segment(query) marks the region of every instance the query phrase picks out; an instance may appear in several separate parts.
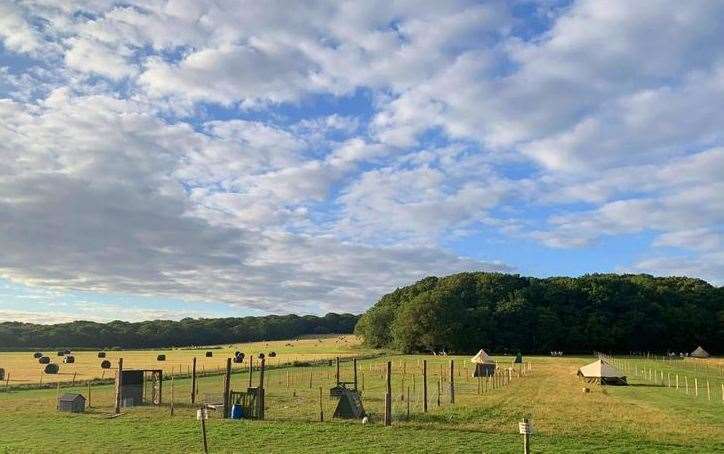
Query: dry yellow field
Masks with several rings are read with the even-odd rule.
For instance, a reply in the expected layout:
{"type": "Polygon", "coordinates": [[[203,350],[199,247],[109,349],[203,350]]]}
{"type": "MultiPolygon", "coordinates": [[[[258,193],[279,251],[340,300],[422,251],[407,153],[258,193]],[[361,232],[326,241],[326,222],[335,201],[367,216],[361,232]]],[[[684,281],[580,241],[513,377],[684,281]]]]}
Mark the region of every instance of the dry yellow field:
{"type": "Polygon", "coordinates": [[[80,351],[71,353],[75,358],[75,363],[63,364],[63,358],[58,356],[56,351],[43,351],[55,363],[60,366],[60,372],[55,375],[42,374],[43,366],[33,356],[33,352],[0,352],[0,368],[4,368],[10,386],[43,382],[70,381],[112,377],[119,358],[123,358],[125,368],[163,369],[165,374],[172,373],[185,373],[190,370],[193,357],[197,357],[197,369],[200,373],[224,369],[227,358],[233,357],[235,351],[242,351],[246,356],[243,364],[233,364],[234,369],[248,367],[248,358],[263,353],[267,356],[267,364],[271,366],[296,361],[311,361],[359,355],[366,352],[361,349],[359,339],[351,335],[341,336],[305,338],[294,340],[259,342],[191,349],[174,349],[106,351],[106,358],[112,363],[112,368],[108,370],[101,369],[100,364],[102,360],[97,357],[98,351],[80,351]],[[157,354],[166,354],[166,361],[157,361],[157,354]],[[272,359],[267,355],[272,351],[278,355],[272,359]],[[208,359],[205,355],[208,350],[214,355],[208,359]]]}

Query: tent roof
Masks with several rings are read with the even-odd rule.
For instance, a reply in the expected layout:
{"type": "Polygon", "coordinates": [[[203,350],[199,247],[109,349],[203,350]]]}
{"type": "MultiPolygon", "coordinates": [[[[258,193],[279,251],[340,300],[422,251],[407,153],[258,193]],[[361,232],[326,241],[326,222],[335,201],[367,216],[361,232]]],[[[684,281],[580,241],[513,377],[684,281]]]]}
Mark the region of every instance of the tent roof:
{"type": "Polygon", "coordinates": [[[621,378],[625,376],[613,366],[600,359],[580,368],[579,373],[585,377],[590,378],[621,378]]]}
{"type": "Polygon", "coordinates": [[[710,355],[700,346],[698,346],[690,355],[690,356],[697,357],[709,357],[710,355]]]}
{"type": "Polygon", "coordinates": [[[480,349],[478,353],[473,357],[469,360],[473,363],[480,364],[493,364],[494,360],[483,350],[485,349],[480,349]]]}

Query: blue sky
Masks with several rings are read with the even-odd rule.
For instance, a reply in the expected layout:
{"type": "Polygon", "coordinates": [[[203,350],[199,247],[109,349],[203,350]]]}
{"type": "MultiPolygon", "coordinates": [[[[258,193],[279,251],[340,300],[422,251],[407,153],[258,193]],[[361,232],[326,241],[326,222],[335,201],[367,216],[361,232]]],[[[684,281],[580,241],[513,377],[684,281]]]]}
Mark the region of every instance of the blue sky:
{"type": "Polygon", "coordinates": [[[724,8],[721,2],[540,1],[362,2],[313,2],[296,9],[283,2],[169,1],[72,1],[61,5],[32,1],[0,2],[0,302],[0,320],[57,321],[171,318],[289,313],[361,312],[387,292],[425,276],[475,270],[503,271],[544,277],[602,272],[629,272],[700,277],[718,286],[724,282],[724,145],[720,120],[724,106],[724,8]]]}

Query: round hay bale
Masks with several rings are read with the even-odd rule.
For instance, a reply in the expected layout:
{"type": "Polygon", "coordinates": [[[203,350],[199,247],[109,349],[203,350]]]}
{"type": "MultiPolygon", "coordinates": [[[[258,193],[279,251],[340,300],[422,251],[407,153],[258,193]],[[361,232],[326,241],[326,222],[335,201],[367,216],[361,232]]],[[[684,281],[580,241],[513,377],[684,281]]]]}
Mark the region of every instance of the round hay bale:
{"type": "Polygon", "coordinates": [[[263,359],[265,358],[265,354],[263,353],[259,353],[258,356],[259,359],[263,359]]]}
{"type": "Polygon", "coordinates": [[[59,371],[59,366],[54,363],[50,363],[45,366],[44,371],[47,374],[57,374],[59,371]]]}
{"type": "Polygon", "coordinates": [[[60,357],[64,356],[65,355],[64,351],[57,351],[57,356],[60,357]]]}
{"type": "Polygon", "coordinates": [[[235,351],[234,356],[237,356],[242,355],[242,352],[238,351],[235,351]]]}
{"type": "Polygon", "coordinates": [[[75,361],[75,360],[74,356],[68,355],[66,355],[63,360],[63,362],[67,364],[74,363],[75,361]]]}
{"type": "Polygon", "coordinates": [[[42,352],[38,352],[34,353],[33,357],[37,359],[44,356],[42,352]]]}
{"type": "Polygon", "coordinates": [[[159,354],[157,357],[157,361],[165,361],[166,359],[166,355],[164,354],[159,354]]]}
{"type": "Polygon", "coordinates": [[[205,353],[205,357],[213,357],[213,353],[212,351],[208,351],[205,353]]]}
{"type": "Polygon", "coordinates": [[[50,358],[46,356],[43,356],[39,358],[38,361],[40,364],[49,364],[50,362],[50,358]]]}
{"type": "Polygon", "coordinates": [[[100,365],[101,368],[104,369],[110,369],[111,367],[111,362],[108,360],[103,360],[100,365]]]}
{"type": "Polygon", "coordinates": [[[64,355],[68,355],[72,353],[70,350],[67,349],[63,351],[64,355]]]}
{"type": "Polygon", "coordinates": [[[276,352],[273,352],[273,351],[269,353],[269,357],[276,357],[276,352]]]}
{"type": "Polygon", "coordinates": [[[104,352],[98,352],[97,357],[100,358],[106,358],[106,353],[104,352]]]}
{"type": "Polygon", "coordinates": [[[243,357],[241,356],[236,356],[233,358],[233,362],[238,364],[239,363],[243,363],[243,357]]]}

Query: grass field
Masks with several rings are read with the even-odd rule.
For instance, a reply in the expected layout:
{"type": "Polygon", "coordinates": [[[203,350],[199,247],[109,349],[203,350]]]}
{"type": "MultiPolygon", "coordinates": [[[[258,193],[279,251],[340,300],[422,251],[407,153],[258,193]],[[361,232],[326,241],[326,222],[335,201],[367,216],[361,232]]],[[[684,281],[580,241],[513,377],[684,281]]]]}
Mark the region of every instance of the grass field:
{"type": "MultiPolygon", "coordinates": [[[[278,355],[274,358],[267,358],[267,364],[275,365],[296,361],[311,361],[325,359],[332,359],[337,356],[346,357],[363,353],[356,336],[329,336],[292,340],[261,342],[190,349],[132,350],[122,351],[118,350],[106,351],[106,359],[110,360],[114,369],[119,358],[123,356],[125,368],[154,368],[163,369],[165,374],[178,373],[186,373],[191,366],[192,357],[197,357],[197,370],[207,372],[222,370],[225,366],[226,359],[237,351],[243,351],[246,356],[274,352],[278,355]],[[166,361],[157,361],[157,354],[166,354],[166,361]],[[205,351],[211,351],[213,356],[209,358],[205,357],[205,351]]],[[[71,353],[75,358],[75,363],[63,365],[63,358],[57,355],[57,350],[42,352],[61,368],[57,375],[42,375],[43,366],[34,357],[32,351],[16,352],[0,352],[0,368],[4,368],[9,377],[9,385],[30,385],[42,382],[85,380],[112,377],[114,371],[101,369],[97,351],[80,351],[71,353]]],[[[235,369],[243,366],[234,364],[235,369]]]]}
{"type": "MultiPolygon", "coordinates": [[[[208,423],[210,452],[245,452],[256,449],[272,452],[521,452],[521,436],[517,434],[517,421],[530,417],[536,430],[532,438],[533,452],[724,452],[724,403],[720,389],[723,380],[719,360],[666,362],[616,358],[628,368],[648,371],[629,377],[630,387],[603,387],[586,385],[575,376],[577,368],[593,360],[589,357],[525,357],[531,368],[524,376],[513,375],[511,383],[491,389],[491,384],[470,379],[468,358],[392,355],[359,361],[358,377],[370,423],[328,421],[336,403],[327,394],[336,377],[334,366],[284,367],[266,370],[267,421],[244,421],[222,420],[217,412],[208,423]],[[384,427],[381,422],[385,387],[384,372],[387,360],[393,361],[393,427],[384,427]],[[648,369],[666,373],[686,375],[690,381],[689,392],[649,380],[648,369]],[[422,389],[419,363],[428,360],[429,413],[422,412],[422,389]],[[449,360],[455,360],[455,404],[449,404],[449,360]],[[326,422],[319,422],[319,386],[324,391],[323,406],[326,422]],[[693,394],[693,379],[700,383],[699,396],[693,394]],[[709,380],[711,401],[701,386],[709,380]],[[438,407],[438,380],[441,384],[440,403],[438,407]],[[582,393],[583,386],[590,386],[591,393],[582,393]]],[[[111,418],[113,399],[112,385],[94,386],[91,392],[92,408],[82,415],[55,412],[56,389],[18,390],[0,394],[0,453],[48,452],[69,449],[78,452],[200,452],[201,444],[200,429],[190,402],[190,379],[173,380],[174,417],[168,406],[128,408],[120,417],[111,418]]],[[[200,396],[213,398],[222,391],[222,375],[199,378],[200,396]]],[[[309,355],[361,354],[354,346],[325,339],[330,352],[317,351],[311,344],[309,355]]],[[[232,389],[243,389],[249,384],[247,371],[237,371],[232,378],[232,389]]],[[[352,379],[351,362],[342,362],[342,380],[352,379]]],[[[164,400],[170,401],[171,382],[164,383],[164,400]]],[[[73,390],[87,394],[87,388],[66,386],[62,391],[73,390]]],[[[510,363],[511,357],[497,357],[500,365],[510,363]]]]}

